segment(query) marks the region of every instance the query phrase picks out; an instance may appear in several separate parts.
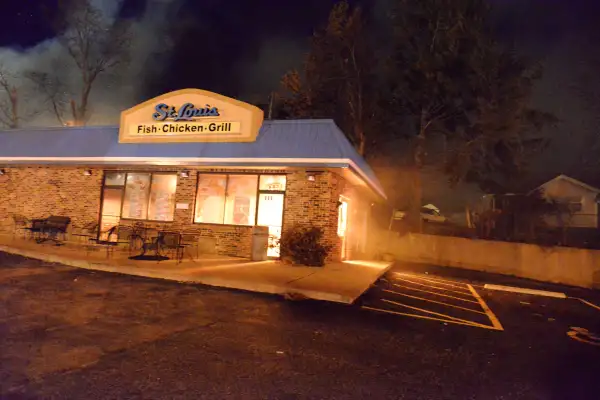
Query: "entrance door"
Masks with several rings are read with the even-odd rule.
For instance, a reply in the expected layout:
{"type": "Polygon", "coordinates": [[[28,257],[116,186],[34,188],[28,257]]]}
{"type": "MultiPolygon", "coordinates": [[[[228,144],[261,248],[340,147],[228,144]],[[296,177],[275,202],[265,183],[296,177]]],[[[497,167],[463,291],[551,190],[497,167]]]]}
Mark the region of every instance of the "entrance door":
{"type": "Polygon", "coordinates": [[[269,245],[267,253],[268,257],[280,257],[280,252],[278,240],[281,238],[284,202],[284,194],[276,193],[260,193],[259,196],[258,206],[257,225],[262,226],[267,226],[269,231],[269,245]]]}
{"type": "Polygon", "coordinates": [[[342,259],[346,259],[347,235],[348,206],[348,203],[346,199],[341,196],[339,200],[338,217],[338,228],[337,233],[341,240],[341,248],[342,246],[341,255],[342,259]]]}
{"type": "MultiPolygon", "coordinates": [[[[118,225],[120,221],[121,208],[124,188],[118,188],[104,187],[103,192],[102,208],[100,222],[100,232],[107,232],[111,228],[118,225]]],[[[116,240],[116,237],[108,238],[106,233],[100,235],[100,240],[116,240]]]]}

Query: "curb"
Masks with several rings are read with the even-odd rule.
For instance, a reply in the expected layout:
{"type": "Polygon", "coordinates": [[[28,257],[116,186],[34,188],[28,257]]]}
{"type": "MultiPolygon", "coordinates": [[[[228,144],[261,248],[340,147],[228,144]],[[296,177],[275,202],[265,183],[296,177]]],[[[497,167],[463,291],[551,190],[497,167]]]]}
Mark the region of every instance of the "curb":
{"type": "Polygon", "coordinates": [[[485,284],[484,289],[510,292],[542,296],[565,299],[567,298],[566,294],[558,292],[546,291],[531,289],[516,287],[497,285],[489,284],[485,284]]]}

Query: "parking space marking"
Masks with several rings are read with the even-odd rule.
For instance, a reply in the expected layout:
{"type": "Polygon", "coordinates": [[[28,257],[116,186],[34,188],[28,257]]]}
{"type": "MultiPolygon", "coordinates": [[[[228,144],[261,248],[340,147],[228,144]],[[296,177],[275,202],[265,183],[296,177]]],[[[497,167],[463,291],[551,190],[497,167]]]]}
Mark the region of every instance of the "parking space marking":
{"type": "Polygon", "coordinates": [[[382,299],[382,301],[399,306],[404,307],[411,309],[440,317],[444,317],[446,319],[439,319],[445,322],[449,322],[448,320],[454,321],[461,322],[465,324],[469,324],[474,326],[483,327],[491,329],[496,329],[492,325],[492,327],[475,322],[455,317],[441,313],[436,312],[412,306],[397,302],[385,299],[382,299]]]}
{"type": "Polygon", "coordinates": [[[463,307],[439,301],[429,299],[421,297],[409,295],[404,293],[399,292],[385,289],[381,290],[384,292],[392,293],[398,295],[407,297],[433,303],[439,304],[450,307],[464,310],[485,315],[488,313],[480,311],[471,309],[472,308],[463,307]]]}
{"type": "Polygon", "coordinates": [[[479,302],[459,297],[444,294],[437,292],[429,291],[421,289],[416,288],[412,288],[409,286],[394,284],[393,285],[393,286],[410,289],[411,290],[419,291],[428,293],[433,294],[439,296],[451,298],[467,302],[476,303],[474,304],[479,304],[479,302]]]}
{"type": "Polygon", "coordinates": [[[580,298],[574,298],[589,306],[598,310],[600,310],[600,307],[592,303],[580,298]]]}
{"type": "Polygon", "coordinates": [[[428,276],[427,277],[419,276],[414,274],[402,273],[395,273],[395,275],[404,276],[409,277],[413,279],[417,279],[439,284],[444,285],[460,288],[462,288],[462,286],[460,285],[456,285],[457,281],[453,281],[441,279],[436,277],[437,278],[432,278],[428,276]]]}
{"type": "Polygon", "coordinates": [[[490,320],[493,326],[498,330],[504,330],[501,324],[498,319],[495,315],[490,309],[485,302],[481,297],[470,284],[467,284],[468,289],[469,288],[473,295],[479,302],[482,308],[485,312],[490,320]]]}
{"type": "Polygon", "coordinates": [[[401,273],[392,273],[382,280],[388,286],[380,288],[379,296],[375,299],[377,303],[364,304],[361,308],[373,311],[401,316],[438,321],[447,324],[456,324],[498,331],[505,331],[501,323],[472,285],[461,281],[452,281],[413,274],[401,273]],[[477,306],[462,303],[458,301],[476,304],[477,306]],[[404,302],[400,297],[406,298],[404,302]]]}
{"type": "Polygon", "coordinates": [[[496,330],[494,327],[490,326],[483,325],[471,322],[467,323],[463,322],[432,317],[414,314],[404,313],[398,312],[396,311],[381,309],[367,306],[363,306],[360,308],[378,312],[411,317],[420,319],[424,319],[444,322],[445,323],[450,323],[469,326],[483,328],[492,330],[496,330]]]}
{"type": "Polygon", "coordinates": [[[457,290],[449,289],[432,285],[430,284],[426,284],[412,281],[412,280],[400,278],[395,278],[395,280],[399,280],[402,281],[421,286],[424,286],[432,289],[436,289],[459,294],[469,294],[469,291],[461,290],[457,290]]]}

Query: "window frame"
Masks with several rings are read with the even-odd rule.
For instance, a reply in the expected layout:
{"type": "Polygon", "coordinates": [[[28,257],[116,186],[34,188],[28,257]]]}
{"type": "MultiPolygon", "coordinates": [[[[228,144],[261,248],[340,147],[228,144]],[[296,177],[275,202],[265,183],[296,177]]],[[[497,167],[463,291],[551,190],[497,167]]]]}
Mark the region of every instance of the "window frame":
{"type": "Polygon", "coordinates": [[[124,207],[127,183],[128,174],[150,174],[150,180],[148,194],[147,215],[149,214],[150,198],[152,187],[154,180],[154,175],[175,175],[177,180],[176,183],[176,187],[175,196],[177,192],[177,186],[179,186],[179,177],[176,171],[168,172],[170,171],[160,171],[156,172],[152,171],[128,170],[127,171],[113,170],[104,170],[103,184],[102,189],[106,187],[111,188],[122,188],[123,190],[121,201],[121,206],[119,218],[126,221],[143,221],[157,223],[173,223],[175,219],[176,201],[173,205],[172,213],[174,218],[170,220],[155,220],[147,218],[143,219],[123,217],[123,207],[124,207]],[[106,185],[106,175],[112,173],[121,173],[125,175],[124,181],[124,185],[106,185]]]}
{"type": "MultiPolygon", "coordinates": [[[[261,194],[269,193],[276,194],[283,194],[284,204],[285,205],[286,194],[288,186],[288,177],[289,173],[285,172],[273,173],[235,172],[198,171],[197,175],[194,201],[194,205],[192,217],[192,224],[203,225],[213,225],[237,227],[248,227],[250,228],[256,226],[258,216],[259,200],[261,194]],[[198,192],[201,175],[226,175],[225,197],[225,201],[223,205],[224,211],[226,206],[226,201],[228,192],[229,180],[230,175],[248,175],[257,177],[257,182],[256,199],[254,220],[252,225],[242,225],[207,222],[196,222],[196,208],[198,201],[198,192]],[[281,191],[263,190],[260,189],[260,184],[261,176],[276,176],[278,175],[282,175],[286,177],[286,181],[285,190],[281,191]]],[[[282,217],[282,227],[285,216],[285,211],[282,217]]],[[[225,211],[224,216],[223,220],[225,220],[225,211]]]]}

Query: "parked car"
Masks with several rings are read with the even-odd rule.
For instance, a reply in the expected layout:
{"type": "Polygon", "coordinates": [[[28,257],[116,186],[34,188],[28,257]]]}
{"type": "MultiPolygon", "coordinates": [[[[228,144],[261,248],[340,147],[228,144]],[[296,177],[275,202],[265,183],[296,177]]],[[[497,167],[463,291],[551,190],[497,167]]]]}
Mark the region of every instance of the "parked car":
{"type": "MultiPolygon", "coordinates": [[[[439,223],[448,223],[448,218],[442,215],[437,207],[432,204],[427,204],[421,208],[421,217],[424,222],[439,223]]],[[[396,211],[394,215],[394,220],[403,220],[406,216],[407,213],[404,211],[396,211]]]]}

